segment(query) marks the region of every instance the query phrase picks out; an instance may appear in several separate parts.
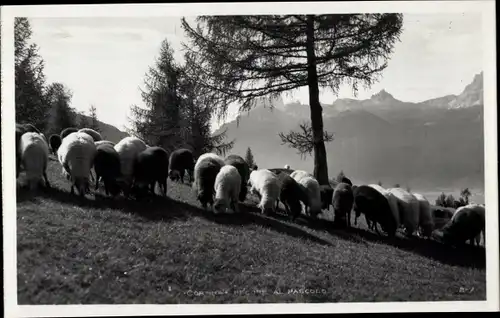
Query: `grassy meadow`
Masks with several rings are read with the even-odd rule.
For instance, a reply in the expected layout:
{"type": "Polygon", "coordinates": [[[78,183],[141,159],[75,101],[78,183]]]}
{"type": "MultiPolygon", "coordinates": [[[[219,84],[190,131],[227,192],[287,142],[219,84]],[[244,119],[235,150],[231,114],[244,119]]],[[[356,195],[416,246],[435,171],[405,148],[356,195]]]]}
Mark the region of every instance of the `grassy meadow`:
{"type": "MultiPolygon", "coordinates": [[[[451,248],[431,240],[405,238],[400,234],[392,241],[368,230],[363,217],[359,219],[358,226],[348,230],[333,229],[327,220],[314,221],[301,218],[292,223],[285,215],[262,216],[255,207],[257,199],[250,196],[241,206],[242,213],[215,217],[202,210],[189,184],[168,183],[167,198],[158,196],[141,202],[120,197],[113,199],[105,196],[103,189],[82,199],[69,193],[69,182],[62,177],[60,164],[52,157],[49,166],[48,176],[52,187],[33,194],[23,189],[17,191],[17,279],[19,304],[109,304],[230,303],[414,301],[463,300],[484,300],[486,296],[485,271],[485,251],[483,247],[451,248]]],[[[18,183],[23,183],[23,172],[18,183]]]]}

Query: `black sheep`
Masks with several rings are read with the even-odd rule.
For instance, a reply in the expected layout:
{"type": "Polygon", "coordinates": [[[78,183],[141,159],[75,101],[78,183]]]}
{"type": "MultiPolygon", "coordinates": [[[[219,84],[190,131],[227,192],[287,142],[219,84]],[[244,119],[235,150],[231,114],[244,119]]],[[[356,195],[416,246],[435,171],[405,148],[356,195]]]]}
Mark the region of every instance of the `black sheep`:
{"type": "Polygon", "coordinates": [[[210,157],[204,157],[200,162],[200,158],[195,166],[194,176],[195,176],[193,187],[197,192],[197,198],[200,202],[203,208],[206,209],[208,204],[213,207],[215,191],[214,188],[216,177],[224,163],[223,161],[220,162],[214,158],[210,157]]]}
{"type": "Polygon", "coordinates": [[[339,225],[344,223],[347,228],[351,226],[350,219],[351,221],[351,212],[354,202],[354,197],[352,189],[350,185],[346,183],[339,183],[336,187],[334,192],[333,197],[332,203],[334,212],[335,219],[335,223],[339,225]]]}
{"type": "Polygon", "coordinates": [[[160,147],[154,146],[146,149],[137,155],[134,164],[134,186],[140,194],[150,186],[150,190],[154,195],[156,182],[158,182],[160,189],[165,197],[167,194],[167,189],[168,167],[169,156],[166,150],[160,147]]]}
{"type": "Polygon", "coordinates": [[[234,166],[238,171],[241,177],[241,185],[239,197],[239,201],[244,202],[246,198],[248,190],[247,185],[248,180],[250,175],[250,169],[247,163],[241,156],[235,155],[229,155],[225,160],[225,164],[234,166]]]}
{"type": "MultiPolygon", "coordinates": [[[[355,188],[353,192],[354,196],[354,203],[353,207],[356,214],[356,218],[360,216],[361,213],[365,214],[367,219],[380,224],[383,230],[391,237],[395,235],[397,228],[396,221],[393,216],[387,198],[378,191],[366,185],[362,185],[355,188]]],[[[375,223],[375,227],[378,233],[378,229],[375,223]]]]}
{"type": "Polygon", "coordinates": [[[96,180],[95,190],[98,190],[99,180],[101,176],[104,183],[106,195],[109,195],[109,193],[114,196],[119,194],[120,192],[119,180],[121,176],[120,163],[120,159],[119,155],[111,144],[102,144],[97,146],[97,150],[96,155],[94,159],[94,169],[96,173],[96,180]]]}
{"type": "Polygon", "coordinates": [[[74,132],[78,132],[78,129],[73,127],[70,127],[66,128],[62,130],[60,136],[62,141],[62,139],[63,139],[70,134],[74,132]]]}
{"type": "Polygon", "coordinates": [[[305,206],[309,206],[309,199],[307,193],[303,187],[292,178],[289,174],[284,172],[277,173],[277,176],[281,183],[281,187],[279,199],[277,202],[276,208],[278,208],[279,202],[281,201],[285,207],[287,214],[291,216],[293,220],[299,216],[302,210],[302,206],[300,202],[302,202],[305,206]]]}
{"type": "Polygon", "coordinates": [[[54,134],[50,136],[49,141],[51,149],[53,154],[57,154],[57,151],[60,146],[62,142],[60,135],[54,134]]]}
{"type": "Polygon", "coordinates": [[[184,181],[185,170],[187,170],[190,178],[190,182],[192,182],[195,162],[194,161],[193,154],[191,150],[182,148],[183,149],[178,149],[172,152],[170,156],[169,161],[168,173],[170,180],[175,181],[181,180],[182,184],[184,181]]]}
{"type": "Polygon", "coordinates": [[[341,183],[345,183],[351,186],[351,188],[353,184],[352,184],[351,180],[344,176],[343,176],[341,180],[341,183]]]}
{"type": "Polygon", "coordinates": [[[334,193],[334,189],[329,185],[320,185],[321,200],[322,204],[322,209],[325,210],[329,210],[330,205],[332,205],[332,202],[334,193]]]}

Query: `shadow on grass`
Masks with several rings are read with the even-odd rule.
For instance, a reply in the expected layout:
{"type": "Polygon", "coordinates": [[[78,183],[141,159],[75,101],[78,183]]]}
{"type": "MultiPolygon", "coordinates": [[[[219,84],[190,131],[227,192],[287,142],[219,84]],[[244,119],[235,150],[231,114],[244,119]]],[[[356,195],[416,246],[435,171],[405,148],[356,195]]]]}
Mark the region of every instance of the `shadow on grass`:
{"type": "Polygon", "coordinates": [[[292,223],[289,217],[278,213],[271,216],[265,216],[261,214],[259,209],[247,203],[240,203],[240,209],[242,213],[236,214],[215,215],[196,206],[179,201],[173,200],[168,197],[153,196],[140,201],[132,199],[126,199],[122,196],[114,198],[97,193],[82,198],[78,196],[57,188],[46,189],[42,187],[35,192],[23,189],[19,189],[17,193],[17,202],[28,201],[37,202],[37,197],[47,197],[60,202],[93,209],[113,209],[141,216],[145,219],[154,221],[186,220],[192,217],[202,217],[214,223],[230,225],[243,225],[256,224],[274,231],[294,237],[306,239],[319,244],[332,246],[333,244],[301,229],[297,226],[304,226],[316,230],[325,231],[340,239],[366,245],[370,242],[390,245],[403,250],[436,260],[444,264],[483,269],[485,268],[485,247],[478,247],[466,246],[458,248],[454,248],[432,239],[409,238],[397,236],[391,239],[363,229],[355,227],[344,229],[335,228],[332,221],[317,219],[311,219],[303,214],[292,223]]]}
{"type": "Polygon", "coordinates": [[[240,204],[242,213],[217,215],[203,209],[184,202],[173,200],[168,197],[156,196],[148,196],[141,200],[127,199],[122,196],[114,198],[97,193],[83,197],[71,193],[57,188],[48,188],[36,194],[26,193],[28,191],[19,191],[18,200],[36,200],[35,195],[52,199],[64,203],[90,209],[112,209],[141,216],[147,220],[167,222],[173,220],[186,220],[194,216],[202,217],[215,223],[229,225],[243,225],[256,224],[283,234],[308,240],[325,245],[332,245],[331,243],[315,236],[295,226],[285,224],[276,219],[270,217],[259,215],[260,211],[254,207],[243,204],[240,204]]]}
{"type": "Polygon", "coordinates": [[[485,249],[482,247],[475,247],[467,245],[459,248],[455,248],[444,244],[434,239],[425,239],[416,237],[406,238],[398,235],[392,239],[384,236],[381,236],[373,232],[358,228],[351,228],[350,232],[368,241],[390,245],[396,248],[420,255],[420,256],[427,257],[448,265],[454,265],[464,267],[483,269],[485,268],[485,249]]]}

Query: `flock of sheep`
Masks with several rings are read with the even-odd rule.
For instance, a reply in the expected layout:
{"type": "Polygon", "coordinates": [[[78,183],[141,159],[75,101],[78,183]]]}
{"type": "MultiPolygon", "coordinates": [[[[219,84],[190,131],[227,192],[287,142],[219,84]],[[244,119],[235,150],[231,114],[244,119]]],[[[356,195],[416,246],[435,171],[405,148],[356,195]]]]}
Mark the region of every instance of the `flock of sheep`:
{"type": "MultiPolygon", "coordinates": [[[[258,208],[265,214],[275,214],[280,202],[293,220],[303,213],[314,218],[333,205],[335,224],[350,227],[351,211],[355,212],[355,226],[359,217],[364,214],[369,228],[380,234],[378,226],[390,237],[394,237],[400,227],[404,228],[407,236],[435,237],[448,244],[459,245],[469,240],[471,244],[478,244],[485,229],[485,205],[471,204],[454,210],[447,208],[433,208],[423,195],[409,192],[401,188],[384,188],[375,184],[355,186],[346,176],[336,184],[321,186],[311,173],[300,170],[292,171],[287,164],[284,169],[260,169],[256,166],[250,167],[241,156],[233,154],[225,158],[213,153],[205,153],[195,159],[189,149],[178,149],[169,154],[161,147],[151,147],[137,137],[126,137],[117,143],[101,139],[100,133],[88,128],[66,128],[61,133],[50,137],[50,148],[57,157],[62,167],[62,172],[71,183],[71,194],[75,187],[81,197],[90,191],[90,180],[95,178],[95,191],[101,180],[104,184],[106,195],[116,196],[123,192],[126,197],[133,195],[138,198],[149,193],[154,194],[157,182],[163,195],[167,196],[167,179],[183,182],[186,170],[194,191],[203,208],[207,210],[209,205],[214,214],[239,212],[239,202],[245,201],[248,191],[259,198],[258,208]],[[97,176],[92,176],[92,168],[97,176]]],[[[49,143],[41,132],[31,124],[16,124],[16,177],[23,168],[29,185],[32,190],[44,179],[46,187],[50,187],[46,172],[49,153],[49,143]]]]}

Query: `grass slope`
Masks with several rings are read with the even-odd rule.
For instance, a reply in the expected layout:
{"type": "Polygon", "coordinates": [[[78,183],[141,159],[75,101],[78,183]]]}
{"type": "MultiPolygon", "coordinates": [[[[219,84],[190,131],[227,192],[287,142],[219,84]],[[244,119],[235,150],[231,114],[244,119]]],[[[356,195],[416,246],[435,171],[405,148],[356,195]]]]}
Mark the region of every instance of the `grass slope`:
{"type": "Polygon", "coordinates": [[[309,222],[300,218],[295,224],[284,217],[267,217],[256,213],[254,197],[242,206],[243,214],[215,218],[202,211],[188,184],[168,184],[168,199],[158,197],[146,202],[128,201],[122,198],[111,200],[100,191],[83,199],[69,194],[69,183],[61,177],[61,168],[57,162],[51,160],[48,173],[53,189],[39,190],[36,196],[22,190],[17,191],[18,304],[150,304],[173,303],[231,303],[389,301],[484,300],[486,296],[485,275],[485,252],[483,248],[451,249],[432,241],[410,240],[399,237],[390,242],[367,230],[365,224],[349,231],[330,230],[328,221],[309,222]]]}

